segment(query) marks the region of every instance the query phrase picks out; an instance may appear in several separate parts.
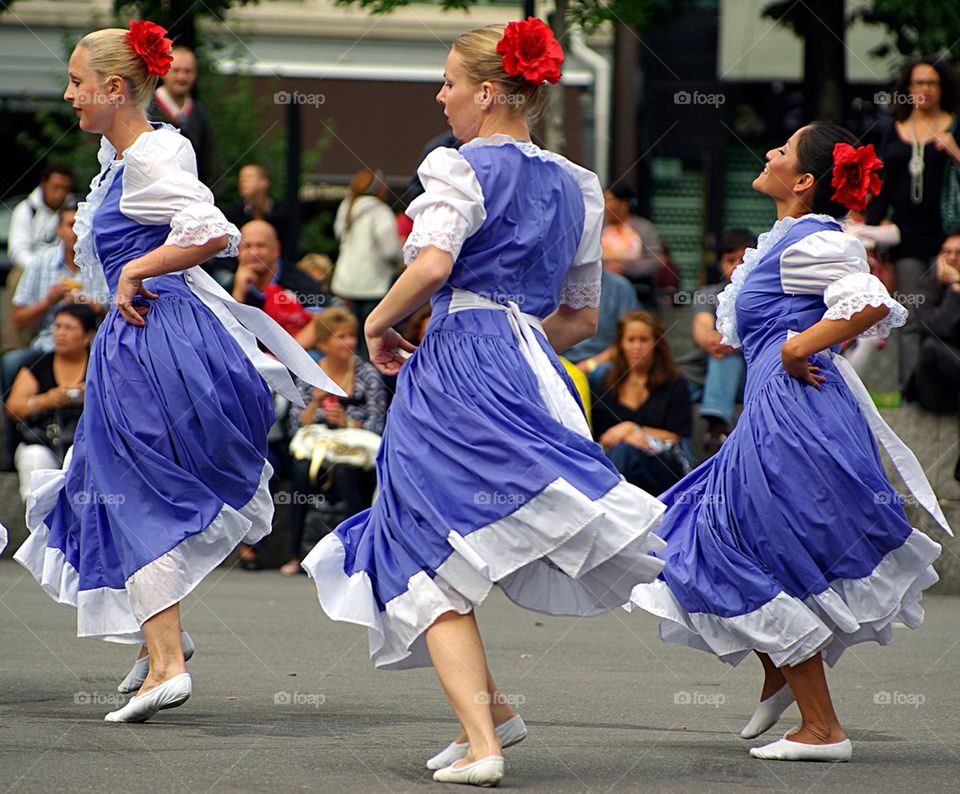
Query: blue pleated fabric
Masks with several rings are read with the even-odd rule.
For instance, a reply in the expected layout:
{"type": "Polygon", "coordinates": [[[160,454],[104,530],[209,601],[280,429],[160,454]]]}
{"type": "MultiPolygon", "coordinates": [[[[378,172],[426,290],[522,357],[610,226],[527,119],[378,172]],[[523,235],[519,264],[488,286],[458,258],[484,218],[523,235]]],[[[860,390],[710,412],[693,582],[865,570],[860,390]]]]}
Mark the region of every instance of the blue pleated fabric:
{"type": "MultiPolygon", "coordinates": [[[[62,472],[44,472],[28,504],[28,521],[33,535],[17,555],[56,600],[79,607],[78,634],[120,641],[139,641],[142,621],[180,599],[244,537],[253,542],[269,532],[272,507],[265,483],[271,472],[266,462],[267,432],[274,419],[271,394],[259,373],[215,315],[193,294],[179,273],[149,279],[146,286],[160,296],[150,302],[145,327],[132,326],[112,307],[93,340],[86,384],[84,411],[70,456],[62,472]]],[[[163,244],[170,226],[142,226],[120,213],[122,163],[114,163],[113,182],[94,217],[95,243],[111,293],[115,290],[123,264],[163,244]]]]}
{"type": "Polygon", "coordinates": [[[892,639],[891,622],[897,618],[914,627],[921,622],[920,591],[937,580],[930,564],[939,554],[940,546],[910,526],[898,495],[887,478],[866,417],[827,352],[812,359],[827,380],[819,391],[787,375],[781,366],[780,350],[789,332],[800,332],[821,319],[825,309],[821,295],[785,295],[780,282],[780,254],[790,245],[819,230],[839,230],[839,225],[810,217],[797,222],[765,252],[744,281],[736,299],[737,324],[748,366],[743,412],[720,451],[660,497],[669,507],[657,532],[668,544],[659,554],[666,564],[658,582],[636,587],[632,601],[664,618],[660,634],[667,641],[709,651],[734,664],[752,649],[768,653],[779,664],[797,664],[821,650],[831,665],[851,643],[870,640],[885,643],[892,639]]]}

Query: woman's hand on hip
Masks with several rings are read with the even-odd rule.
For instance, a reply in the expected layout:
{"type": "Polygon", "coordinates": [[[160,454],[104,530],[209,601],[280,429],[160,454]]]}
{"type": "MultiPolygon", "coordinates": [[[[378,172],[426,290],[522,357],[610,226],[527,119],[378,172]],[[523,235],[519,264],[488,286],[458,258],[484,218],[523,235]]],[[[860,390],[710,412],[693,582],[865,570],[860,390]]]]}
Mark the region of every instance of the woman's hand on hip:
{"type": "Polygon", "coordinates": [[[822,384],[826,381],[826,377],[820,374],[820,369],[809,361],[808,357],[799,354],[788,339],[781,349],[781,359],[783,368],[790,376],[810,385],[819,390],[822,384]]]}
{"type": "Polygon", "coordinates": [[[404,338],[394,328],[388,327],[383,333],[372,335],[366,333],[366,340],[369,358],[379,371],[387,375],[396,375],[407,359],[397,351],[412,353],[416,350],[416,346],[404,338]]]}
{"type": "Polygon", "coordinates": [[[158,295],[147,290],[143,285],[143,279],[132,276],[125,265],[121,272],[115,296],[114,303],[120,313],[127,322],[136,326],[145,326],[144,316],[149,312],[149,306],[136,306],[133,302],[136,297],[143,297],[151,300],[156,299],[158,295]]]}

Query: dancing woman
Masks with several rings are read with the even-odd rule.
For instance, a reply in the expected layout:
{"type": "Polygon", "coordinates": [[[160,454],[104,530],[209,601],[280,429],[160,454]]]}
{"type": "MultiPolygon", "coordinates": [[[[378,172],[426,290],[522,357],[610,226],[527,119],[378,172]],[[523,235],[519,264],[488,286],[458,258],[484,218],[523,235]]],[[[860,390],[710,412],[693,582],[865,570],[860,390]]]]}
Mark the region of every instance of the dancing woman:
{"type": "Polygon", "coordinates": [[[180,622],[180,601],[241,542],[252,543],[270,532],[273,504],[267,487],[272,471],[266,460],[267,432],[274,419],[270,385],[302,405],[285,365],[320,388],[342,394],[292,339],[262,313],[235,303],[198,265],[211,257],[235,255],[240,234],[214,205],[211,192],[197,179],[195,156],[190,142],[169,125],[151,125],[144,114],[159,77],[170,67],[170,43],[161,27],[148,22],[132,22],[129,31],[106,28],[83,37],[71,55],[65,99],[73,105],[83,131],[101,134],[100,170],[76,216],[76,260],[83,267],[101,267],[116,301],[95,336],[86,377],[84,410],[64,469],[34,472],[26,510],[31,536],[15,555],[54,599],[78,609],[78,636],[146,644],[146,654],[119,688],[139,694],[105,718],[114,722],[143,722],[161,709],[182,705],[193,689],[186,668],[180,622]],[[284,364],[258,351],[258,337],[284,364]]]}
{"type": "Polygon", "coordinates": [[[879,191],[881,162],[842,127],[816,123],[794,133],[784,146],[767,152],[766,165],[752,186],[776,201],[779,221],[748,251],[719,300],[718,327],[728,344],[742,345],[748,368],[743,413],[721,451],[660,497],[669,505],[658,534],[667,542],[661,579],[635,588],[632,601],[662,617],[661,638],[707,651],[734,665],[752,650],[760,657],[765,674],[760,705],[740,735],[750,739],[770,729],[795,698],[803,718],[800,730],[749,752],[762,759],[847,761],[853,750],[833,710],[822,662],[834,665],[848,645],[864,641],[891,642],[894,619],[914,628],[922,622],[921,593],[938,579],[931,566],[941,547],[908,523],[901,501],[883,470],[874,436],[884,444],[916,498],[950,532],[917,459],[886,426],[851,366],[835,354],[841,342],[861,334],[887,334],[906,320],[906,311],[869,272],[862,244],[842,232],[839,220],[851,209],[862,211],[869,196],[879,191]]]}
{"type": "Polygon", "coordinates": [[[382,669],[433,665],[463,731],[458,739],[427,763],[437,781],[495,785],[503,776],[502,749],[527,735],[523,720],[504,702],[488,668],[474,613],[496,582],[518,605],[551,614],[596,615],[626,602],[633,584],[654,578],[661,565],[648,551],[662,547],[650,530],[662,513],[662,504],[624,480],[590,437],[584,414],[556,353],[594,334],[599,297],[603,196],[596,175],[530,143],[528,119],[544,107],[547,81],[557,82],[563,53],[546,24],[531,19],[461,34],[447,57],[443,85],[437,97],[455,136],[466,143],[457,151],[441,147],[428,156],[418,171],[427,191],[408,208],[415,224],[404,249],[408,268],[366,321],[365,330],[372,363],[399,378],[377,462],[380,493],[373,507],[346,521],[316,546],[302,564],[315,580],[321,605],[332,618],[368,626],[372,660],[382,669]],[[391,328],[432,297],[432,315],[423,342],[416,348],[391,328]]]}

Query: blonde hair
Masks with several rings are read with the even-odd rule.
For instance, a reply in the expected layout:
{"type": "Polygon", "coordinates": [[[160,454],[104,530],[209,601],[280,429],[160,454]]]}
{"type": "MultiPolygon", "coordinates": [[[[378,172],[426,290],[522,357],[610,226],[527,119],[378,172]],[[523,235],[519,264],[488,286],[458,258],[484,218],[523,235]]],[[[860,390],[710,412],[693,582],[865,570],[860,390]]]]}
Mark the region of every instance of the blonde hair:
{"type": "Polygon", "coordinates": [[[158,76],[150,74],[143,58],[134,51],[127,38],[128,31],[120,28],[109,28],[95,31],[88,34],[79,41],[77,47],[84,46],[90,52],[90,65],[103,81],[114,75],[121,77],[125,82],[131,99],[137,107],[145,110],[149,104],[158,85],[158,76]]]}
{"type": "Polygon", "coordinates": [[[357,318],[347,309],[340,307],[331,307],[317,314],[314,320],[317,343],[324,343],[332,337],[337,328],[346,326],[356,333],[358,326],[357,318]]]}
{"type": "Polygon", "coordinates": [[[488,81],[497,85],[503,91],[505,103],[524,113],[530,122],[536,121],[542,114],[546,107],[549,95],[549,87],[545,84],[537,85],[525,80],[522,76],[514,77],[507,74],[504,70],[501,56],[496,49],[497,44],[503,36],[506,25],[494,24],[463,33],[455,39],[453,46],[469,79],[478,84],[488,81]]]}
{"type": "Polygon", "coordinates": [[[319,253],[308,253],[297,262],[297,267],[308,274],[317,281],[327,281],[333,268],[333,263],[330,257],[319,253]]]}

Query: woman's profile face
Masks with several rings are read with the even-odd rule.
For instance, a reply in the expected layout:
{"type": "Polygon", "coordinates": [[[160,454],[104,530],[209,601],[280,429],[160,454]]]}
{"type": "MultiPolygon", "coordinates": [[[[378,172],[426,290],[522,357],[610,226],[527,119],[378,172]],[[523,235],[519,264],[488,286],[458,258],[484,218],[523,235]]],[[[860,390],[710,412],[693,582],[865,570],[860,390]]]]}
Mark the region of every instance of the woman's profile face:
{"type": "Polygon", "coordinates": [[[55,317],[52,329],[54,352],[63,355],[74,355],[88,348],[92,337],[92,332],[85,331],[82,324],[77,318],[65,313],[61,313],[55,317]]]}
{"type": "Polygon", "coordinates": [[[621,350],[629,367],[633,367],[643,362],[652,355],[656,345],[656,339],[652,328],[642,321],[630,321],[625,325],[620,344],[621,350]]]}
{"type": "Polygon", "coordinates": [[[460,61],[460,57],[455,49],[451,49],[446,59],[444,71],[444,83],[436,97],[437,102],[442,105],[444,114],[455,136],[460,140],[465,142],[477,137],[483,117],[482,106],[477,98],[481,87],[469,79],[460,61]]]}
{"type": "Polygon", "coordinates": [[[118,92],[115,87],[110,88],[90,65],[90,51],[85,47],[78,46],[73,51],[68,66],[68,84],[63,96],[64,100],[70,102],[79,120],[79,125],[82,130],[93,133],[102,133],[109,129],[112,123],[118,104],[124,100],[123,94],[118,92]]]}
{"type": "Polygon", "coordinates": [[[765,156],[765,164],[761,172],[754,180],[752,184],[753,189],[770,196],[776,200],[790,198],[795,195],[794,187],[801,176],[798,166],[797,148],[802,134],[807,128],[804,127],[794,133],[782,146],[769,150],[765,156]]]}
{"type": "Polygon", "coordinates": [[[909,89],[912,100],[916,106],[922,107],[926,110],[935,110],[939,108],[941,95],[941,84],[939,74],[935,68],[928,64],[918,64],[912,68],[910,76],[909,89]]]}

